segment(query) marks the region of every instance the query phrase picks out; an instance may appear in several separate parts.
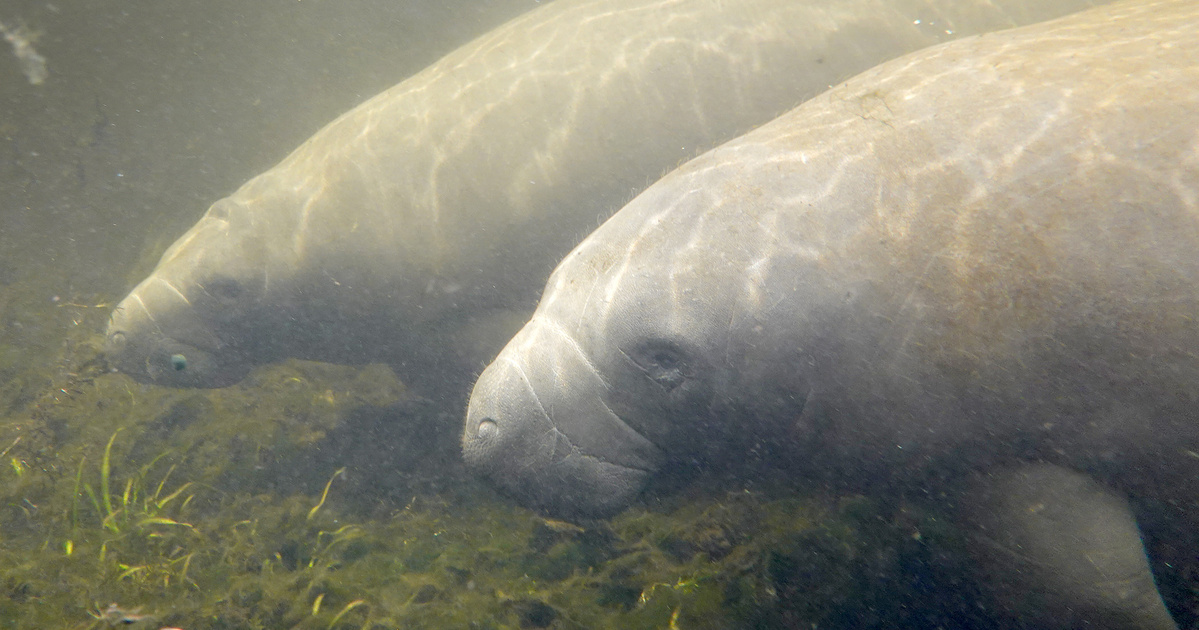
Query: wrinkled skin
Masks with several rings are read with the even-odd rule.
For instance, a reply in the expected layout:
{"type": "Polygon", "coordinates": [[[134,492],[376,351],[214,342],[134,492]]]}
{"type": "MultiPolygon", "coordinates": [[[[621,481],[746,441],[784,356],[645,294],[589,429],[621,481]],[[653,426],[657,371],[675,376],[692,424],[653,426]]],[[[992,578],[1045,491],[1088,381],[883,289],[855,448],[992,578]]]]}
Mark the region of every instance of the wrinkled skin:
{"type": "MultiPolygon", "coordinates": [[[[530,505],[558,513],[603,515],[627,505],[651,478],[693,461],[730,465],[764,446],[780,450],[811,471],[882,488],[969,471],[979,476],[1024,462],[1042,462],[1058,469],[1032,495],[1063,496],[1048,486],[1079,487],[1070,476],[1089,472],[1108,485],[1077,502],[1086,518],[1022,522],[995,505],[1038,504],[1016,489],[975,509],[1026,548],[1064,549],[1058,566],[1024,581],[1058,598],[1045,611],[1080,610],[1083,620],[1128,619],[1105,627],[1173,628],[1156,592],[1121,491],[1186,507],[1199,499],[1199,358],[1199,325],[1199,159],[1199,5],[1180,1],[1120,3],[1047,23],[946,44],[881,65],[663,177],[579,245],[552,274],[536,313],[477,380],[463,435],[466,462],[502,489],[530,505]],[[1070,563],[1095,562],[1112,575],[1130,575],[1128,593],[1087,579],[1052,581],[1046,575],[1093,575],[1070,563]],[[1113,524],[1100,535],[1081,531],[1088,523],[1113,524]]],[[[1168,518],[1193,518],[1185,508],[1168,518]]]]}
{"type": "Polygon", "coordinates": [[[818,0],[558,0],[499,27],[329,124],[279,164],[218,203],[165,253],[157,268],[118,305],[107,330],[109,357],[115,367],[141,381],[180,387],[219,387],[238,381],[254,366],[290,357],[348,363],[388,362],[408,381],[471,375],[487,362],[516,329],[507,315],[516,311],[524,322],[550,269],[585,234],[661,173],[704,149],[750,129],[842,78],[886,59],[947,39],[1058,15],[1093,3],[1087,0],[818,0]]]}

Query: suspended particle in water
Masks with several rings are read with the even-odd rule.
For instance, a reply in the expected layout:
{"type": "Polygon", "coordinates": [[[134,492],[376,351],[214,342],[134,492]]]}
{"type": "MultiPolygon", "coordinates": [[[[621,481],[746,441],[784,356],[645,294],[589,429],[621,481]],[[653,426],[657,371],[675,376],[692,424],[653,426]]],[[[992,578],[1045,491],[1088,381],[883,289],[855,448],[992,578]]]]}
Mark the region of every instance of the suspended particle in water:
{"type": "Polygon", "coordinates": [[[11,45],[20,65],[21,69],[31,84],[40,86],[45,80],[48,74],[45,58],[36,51],[32,45],[37,36],[23,24],[11,28],[0,21],[0,33],[11,45]]]}

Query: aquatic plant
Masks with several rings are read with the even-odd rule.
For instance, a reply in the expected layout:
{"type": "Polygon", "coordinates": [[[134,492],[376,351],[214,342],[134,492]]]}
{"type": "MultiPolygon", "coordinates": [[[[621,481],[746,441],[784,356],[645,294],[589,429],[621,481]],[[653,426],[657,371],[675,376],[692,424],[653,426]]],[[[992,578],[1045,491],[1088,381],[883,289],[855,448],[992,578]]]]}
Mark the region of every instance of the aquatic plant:
{"type": "Polygon", "coordinates": [[[404,402],[403,387],[386,368],[351,369],[292,362],[259,371],[246,385],[204,393],[141,386],[107,371],[93,352],[96,342],[81,337],[43,361],[43,370],[0,393],[0,526],[0,628],[176,627],[191,630],[300,628],[318,630],[469,627],[490,628],[646,628],[811,627],[832,628],[933,627],[955,603],[937,600],[936,577],[960,570],[931,549],[955,545],[955,532],[925,507],[883,505],[858,497],[814,496],[800,486],[703,478],[687,494],[634,507],[608,521],[568,522],[543,518],[508,502],[450,465],[457,452],[429,452],[421,431],[444,421],[433,406],[404,402]]]}
{"type": "Polygon", "coordinates": [[[195,484],[188,481],[170,490],[167,485],[176,466],[172,464],[155,484],[149,481],[149,474],[170,452],[164,452],[126,478],[121,493],[114,496],[112,489],[112,447],[119,434],[119,430],[112,434],[105,447],[99,469],[99,492],[83,478],[87,459],[82,457],[75,476],[68,537],[63,544],[64,554],[74,556],[76,539],[82,536],[98,542],[97,561],[102,573],[118,581],[131,580],[135,582],[158,583],[166,590],[173,584],[189,584],[188,570],[194,557],[199,553],[205,538],[190,524],[180,519],[196,495],[191,491],[195,484]],[[89,520],[98,523],[103,532],[83,532],[89,520]],[[90,514],[80,506],[81,494],[89,499],[90,514]]]}

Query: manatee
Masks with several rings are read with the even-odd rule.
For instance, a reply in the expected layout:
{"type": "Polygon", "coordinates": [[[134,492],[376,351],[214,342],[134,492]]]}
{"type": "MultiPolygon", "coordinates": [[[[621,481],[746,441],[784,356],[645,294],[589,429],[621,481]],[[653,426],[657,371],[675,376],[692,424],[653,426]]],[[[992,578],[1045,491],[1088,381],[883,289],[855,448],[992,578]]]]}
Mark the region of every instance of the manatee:
{"type": "Polygon", "coordinates": [[[655,477],[698,464],[726,469],[761,452],[776,455],[786,473],[876,493],[993,476],[1020,478],[1023,465],[1053,466],[1044,486],[1005,491],[964,510],[977,531],[1034,548],[1060,549],[1048,570],[1027,580],[1091,621],[1128,612],[1137,598],[1155,603],[1130,627],[1174,627],[1152,587],[1137,530],[1114,523],[1129,518],[1127,498],[1161,500],[1171,519],[1199,515],[1199,196],[1199,2],[1167,0],[1123,2],[1032,26],[945,43],[874,67],[745,135],[696,158],[652,185],[578,245],[555,269],[533,316],[481,375],[472,393],[462,439],[469,466],[524,503],[550,512],[602,516],[624,508],[655,477]],[[1004,509],[1030,496],[1060,497],[1073,473],[1097,484],[1073,509],[1088,519],[1023,521],[1004,509]],[[1074,575],[1084,562],[1139,579],[1125,597],[1094,582],[1051,583],[1045,575],[1074,575]],[[1080,530],[1088,521],[1112,530],[1094,537],[1080,530]]]}
{"type": "Polygon", "coordinates": [[[158,265],[115,309],[106,335],[110,364],[137,379],[170,386],[216,387],[238,382],[253,366],[289,357],[347,363],[388,362],[406,379],[438,378],[437,365],[463,366],[463,387],[530,314],[549,271],[583,236],[657,177],[700,152],[768,120],[838,81],[888,58],[947,39],[1059,15],[1094,3],[1083,0],[738,0],[558,0],[499,27],[330,123],[276,166],[212,205],[203,218],[166,251],[158,265]],[[459,358],[455,343],[468,329],[482,358],[459,358]],[[523,314],[505,326],[504,312],[523,314]]]}

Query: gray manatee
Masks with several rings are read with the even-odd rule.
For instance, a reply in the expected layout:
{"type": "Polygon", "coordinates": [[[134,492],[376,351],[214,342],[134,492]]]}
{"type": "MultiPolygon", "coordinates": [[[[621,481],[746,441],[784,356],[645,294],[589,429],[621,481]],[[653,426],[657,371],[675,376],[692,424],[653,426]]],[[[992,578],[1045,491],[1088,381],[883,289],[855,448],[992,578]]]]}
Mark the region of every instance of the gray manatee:
{"type": "Polygon", "coordinates": [[[164,254],[158,266],[115,309],[107,332],[110,363],[137,379],[174,386],[223,386],[241,379],[253,365],[290,357],[351,363],[386,361],[407,378],[418,378],[446,356],[464,329],[472,329],[486,356],[470,367],[481,367],[520,325],[488,327],[491,315],[517,310],[525,321],[552,266],[590,230],[658,176],[704,150],[762,123],[832,84],[885,59],[951,38],[1060,15],[1097,2],[1067,0],[558,0],[499,27],[332,122],[276,166],[218,202],[164,254]]]}
{"type": "MultiPolygon", "coordinates": [[[[946,43],[879,65],[732,142],[696,158],[648,188],[568,254],[550,278],[534,316],[481,375],[472,393],[463,439],[466,462],[504,490],[532,506],[562,513],[607,514],[627,505],[653,476],[698,462],[721,467],[771,449],[807,472],[888,491],[922,479],[984,477],[1031,462],[1091,475],[1113,490],[1139,498],[1159,493],[1183,516],[1199,514],[1199,116],[1199,4],[1191,0],[1128,1],[1033,26],[946,43]]],[[[1073,589],[1028,579],[1073,606],[1082,600],[1102,602],[1084,610],[1090,622],[1148,599],[1157,605],[1129,627],[1173,627],[1152,587],[1135,526],[1090,537],[1077,529],[1086,518],[1054,526],[1005,518],[1004,501],[1020,501],[1014,490],[973,509],[980,529],[997,522],[1001,536],[1062,552],[1045,561],[1097,563],[1113,575],[1139,575],[1126,597],[1079,579],[1073,589]],[[1086,540],[1117,540],[1122,553],[1090,548],[1086,540]]],[[[1131,517],[1126,505],[1095,491],[1076,508],[1100,524],[1131,517]]]]}

